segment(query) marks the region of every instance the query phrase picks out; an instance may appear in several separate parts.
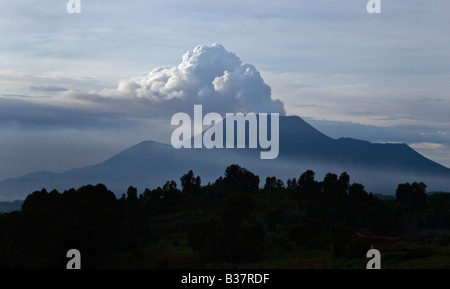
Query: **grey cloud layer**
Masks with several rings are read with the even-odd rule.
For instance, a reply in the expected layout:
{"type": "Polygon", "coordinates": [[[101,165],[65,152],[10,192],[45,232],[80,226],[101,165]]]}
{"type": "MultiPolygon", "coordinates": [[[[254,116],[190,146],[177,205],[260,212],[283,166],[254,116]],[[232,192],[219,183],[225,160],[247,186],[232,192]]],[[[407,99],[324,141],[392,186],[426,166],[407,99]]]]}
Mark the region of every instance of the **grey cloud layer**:
{"type": "Polygon", "coordinates": [[[212,111],[224,114],[230,112],[275,112],[285,115],[284,104],[279,100],[271,99],[271,90],[253,65],[243,64],[237,56],[217,43],[210,46],[198,46],[184,54],[181,63],[175,67],[163,67],[155,69],[146,76],[122,80],[115,89],[105,89],[100,91],[82,92],[70,90],[56,86],[31,86],[29,90],[43,92],[60,92],[56,96],[44,98],[23,97],[19,98],[9,97],[0,98],[0,124],[4,127],[16,127],[28,129],[42,128],[46,129],[63,128],[79,129],[100,128],[121,128],[138,124],[143,120],[158,119],[166,121],[175,113],[182,111],[192,113],[194,104],[202,104],[205,112],[212,111]]]}
{"type": "Polygon", "coordinates": [[[63,87],[53,86],[30,86],[30,90],[32,91],[41,92],[51,92],[66,91],[67,89],[63,87]]]}

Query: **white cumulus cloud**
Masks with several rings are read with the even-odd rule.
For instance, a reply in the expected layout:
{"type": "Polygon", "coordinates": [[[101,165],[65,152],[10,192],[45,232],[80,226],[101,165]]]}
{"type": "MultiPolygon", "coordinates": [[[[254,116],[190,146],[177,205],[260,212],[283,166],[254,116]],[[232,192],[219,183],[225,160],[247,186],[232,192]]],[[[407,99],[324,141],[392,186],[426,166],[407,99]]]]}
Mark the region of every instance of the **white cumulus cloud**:
{"type": "Polygon", "coordinates": [[[101,91],[100,95],[107,97],[112,97],[124,99],[136,99],[147,100],[155,108],[173,109],[179,111],[192,111],[193,104],[202,104],[205,111],[215,111],[223,114],[229,112],[253,112],[258,113],[265,112],[269,113],[274,112],[285,115],[284,105],[280,100],[271,98],[271,88],[264,81],[259,72],[253,65],[245,64],[233,53],[226,50],[222,45],[216,43],[211,46],[200,45],[182,55],[182,61],[177,67],[162,67],[154,69],[147,76],[121,80],[116,89],[101,91]]]}

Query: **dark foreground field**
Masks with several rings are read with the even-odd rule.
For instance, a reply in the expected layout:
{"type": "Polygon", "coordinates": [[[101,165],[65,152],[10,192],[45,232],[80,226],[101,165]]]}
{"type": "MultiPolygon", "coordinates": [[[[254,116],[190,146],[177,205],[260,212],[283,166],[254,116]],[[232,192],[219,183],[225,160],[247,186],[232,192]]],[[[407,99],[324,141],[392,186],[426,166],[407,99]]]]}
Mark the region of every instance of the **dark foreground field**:
{"type": "Polygon", "coordinates": [[[275,177],[267,178],[262,189],[259,177],[237,165],[231,165],[214,184],[201,185],[201,179],[191,171],[181,177],[181,190],[173,180],[153,190],[147,189],[140,194],[133,186],[119,199],[103,185],[90,185],[62,192],[42,190],[34,192],[26,198],[20,211],[0,214],[0,268],[65,268],[68,261],[66,254],[69,249],[80,250],[82,268],[185,269],[205,268],[246,269],[333,269],[337,268],[364,269],[369,259],[366,254],[372,247],[381,253],[381,268],[411,268],[434,269],[450,268],[450,193],[425,194],[426,185],[422,183],[400,184],[395,192],[396,199],[385,200],[365,191],[363,184],[350,183],[350,177],[345,173],[338,175],[330,173],[321,181],[316,181],[314,172],[306,171],[297,179],[289,179],[286,184],[275,177]]]}

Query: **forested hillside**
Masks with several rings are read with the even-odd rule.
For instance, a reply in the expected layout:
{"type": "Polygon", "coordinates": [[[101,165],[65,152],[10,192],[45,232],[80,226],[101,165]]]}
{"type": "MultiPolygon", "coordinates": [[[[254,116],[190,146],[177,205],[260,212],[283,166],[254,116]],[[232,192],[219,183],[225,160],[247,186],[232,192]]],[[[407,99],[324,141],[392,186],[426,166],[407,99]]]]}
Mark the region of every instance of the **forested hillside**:
{"type": "Polygon", "coordinates": [[[382,254],[382,266],[390,268],[450,268],[450,193],[426,194],[426,184],[420,182],[399,184],[395,200],[381,200],[365,190],[363,184],[351,183],[351,176],[344,172],[339,174],[329,173],[321,180],[316,180],[314,172],[310,170],[300,173],[298,179],[281,180],[273,176],[265,180],[238,165],[230,165],[214,183],[202,184],[201,177],[190,171],[179,178],[180,188],[174,180],[169,180],[160,187],[139,192],[132,186],[119,198],[102,184],[85,186],[61,192],[42,189],[27,196],[20,211],[0,214],[0,268],[65,268],[67,261],[66,252],[70,249],[77,249],[81,252],[82,268],[315,268],[365,268],[366,252],[371,248],[377,248],[382,254]]]}

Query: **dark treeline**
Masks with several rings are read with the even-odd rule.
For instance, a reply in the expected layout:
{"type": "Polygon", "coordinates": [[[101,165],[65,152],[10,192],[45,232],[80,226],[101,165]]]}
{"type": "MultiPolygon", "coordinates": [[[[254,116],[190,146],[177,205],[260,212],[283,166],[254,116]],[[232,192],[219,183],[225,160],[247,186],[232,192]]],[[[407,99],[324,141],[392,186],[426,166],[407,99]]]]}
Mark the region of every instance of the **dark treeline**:
{"type": "MultiPolygon", "coordinates": [[[[372,244],[370,238],[355,240],[355,234],[362,232],[367,236],[397,236],[408,230],[433,229],[450,230],[450,194],[443,193],[427,196],[425,183],[399,184],[395,193],[397,200],[381,200],[365,190],[363,184],[350,183],[350,176],[345,172],[339,175],[328,173],[322,181],[315,180],[315,172],[309,170],[285,183],[275,177],[266,178],[264,186],[260,186],[260,178],[239,165],[230,165],[215,182],[202,185],[200,176],[195,176],[193,170],[180,177],[181,189],[173,179],[155,189],[146,189],[140,193],[132,185],[119,199],[103,185],[88,185],[62,192],[42,190],[34,192],[27,196],[20,211],[0,214],[0,268],[65,268],[67,262],[66,253],[69,249],[75,248],[82,252],[82,263],[84,268],[98,268],[112,266],[127,267],[130,259],[141,260],[146,258],[143,247],[154,242],[169,239],[171,235],[186,242],[202,261],[215,263],[232,262],[256,262],[263,259],[266,252],[273,250],[331,250],[336,258],[363,258],[372,244]],[[127,256],[124,262],[119,256],[127,256]]],[[[448,238],[440,242],[448,246],[448,238]]],[[[164,262],[160,262],[162,267],[168,267],[164,262]]]]}

